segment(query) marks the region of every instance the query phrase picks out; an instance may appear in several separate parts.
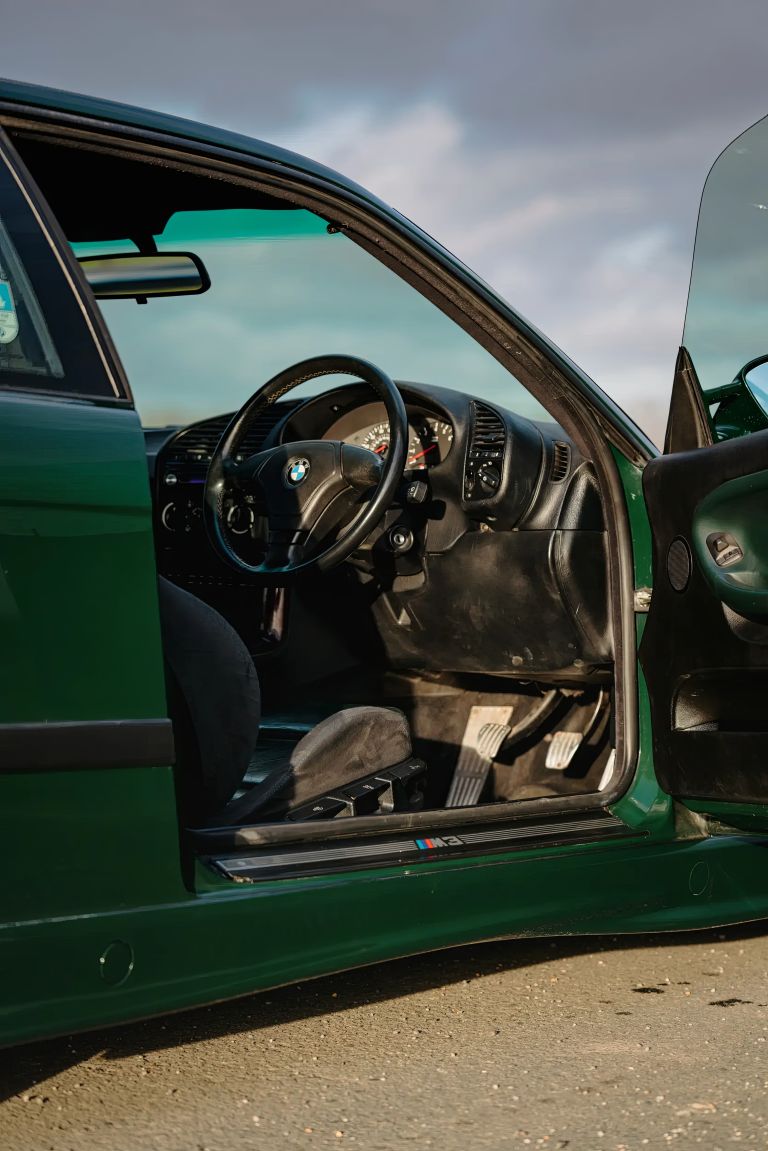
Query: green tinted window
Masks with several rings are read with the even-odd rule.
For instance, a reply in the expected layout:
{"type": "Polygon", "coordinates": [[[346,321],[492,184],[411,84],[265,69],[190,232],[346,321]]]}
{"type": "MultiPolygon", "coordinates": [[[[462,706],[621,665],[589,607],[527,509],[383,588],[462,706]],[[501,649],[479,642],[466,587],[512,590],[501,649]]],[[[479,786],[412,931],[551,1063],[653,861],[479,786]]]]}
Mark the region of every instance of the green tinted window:
{"type": "Polygon", "coordinates": [[[732,142],[717,160],[708,177],[703,194],[698,225],[684,339],[705,394],[730,383],[747,362],[768,354],[768,120],[762,120],[732,142]]]}
{"type": "MultiPolygon", "coordinates": [[[[210,276],[211,288],[200,296],[154,299],[138,307],[134,301],[103,301],[101,307],[126,368],[143,425],[181,424],[239,408],[246,398],[277,372],[308,357],[338,352],[365,357],[397,379],[431,383],[467,391],[537,419],[548,416],[518,381],[476,342],[421,295],[343,234],[329,232],[324,220],[302,210],[238,209],[175,213],[156,242],[160,251],[192,251],[202,259],[210,276]]],[[[133,247],[127,244],[76,245],[78,256],[133,247]]],[[[334,379],[327,377],[296,392],[305,395],[332,387],[334,379]]]]}

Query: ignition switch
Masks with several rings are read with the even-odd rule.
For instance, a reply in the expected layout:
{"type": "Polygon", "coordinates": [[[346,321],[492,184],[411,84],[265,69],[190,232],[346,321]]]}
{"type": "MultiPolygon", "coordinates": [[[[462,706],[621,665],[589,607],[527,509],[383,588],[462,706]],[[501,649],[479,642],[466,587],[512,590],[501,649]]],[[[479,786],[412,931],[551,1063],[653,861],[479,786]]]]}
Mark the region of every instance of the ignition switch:
{"type": "Polygon", "coordinates": [[[409,551],[413,547],[414,541],[414,537],[412,531],[405,525],[401,524],[397,524],[390,529],[388,536],[389,545],[392,551],[399,554],[409,551]]]}

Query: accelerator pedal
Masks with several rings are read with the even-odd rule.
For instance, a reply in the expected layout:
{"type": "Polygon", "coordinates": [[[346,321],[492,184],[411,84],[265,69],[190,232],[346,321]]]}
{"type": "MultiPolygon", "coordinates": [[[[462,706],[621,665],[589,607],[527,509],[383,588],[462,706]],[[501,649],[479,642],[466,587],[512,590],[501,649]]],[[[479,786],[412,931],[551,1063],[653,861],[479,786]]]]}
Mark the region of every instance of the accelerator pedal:
{"type": "Polygon", "coordinates": [[[479,801],[492,764],[500,748],[510,734],[509,720],[514,709],[510,706],[494,706],[478,705],[471,708],[445,808],[475,806],[479,801]]]}
{"type": "Polygon", "coordinates": [[[603,731],[608,715],[607,707],[608,695],[604,690],[600,690],[595,706],[584,731],[580,732],[576,731],[559,730],[552,733],[545,761],[545,767],[551,770],[562,772],[569,767],[583,743],[603,731]]]}
{"type": "Polygon", "coordinates": [[[584,738],[582,732],[556,731],[552,735],[548,748],[545,763],[547,769],[561,772],[566,770],[573,760],[584,738]]]}

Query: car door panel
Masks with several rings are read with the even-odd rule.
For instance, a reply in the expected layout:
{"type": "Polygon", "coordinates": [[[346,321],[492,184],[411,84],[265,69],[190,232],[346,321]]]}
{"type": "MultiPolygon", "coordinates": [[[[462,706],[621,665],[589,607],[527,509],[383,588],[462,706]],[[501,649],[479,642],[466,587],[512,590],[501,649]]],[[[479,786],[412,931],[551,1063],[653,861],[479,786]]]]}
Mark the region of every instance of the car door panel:
{"type": "Polygon", "coordinates": [[[6,858],[13,861],[14,880],[5,886],[0,933],[29,918],[71,914],[183,895],[172,765],[172,741],[165,700],[152,529],[151,502],[143,437],[137,415],[110,368],[107,349],[96,337],[98,321],[77,290],[79,273],[70,255],[54,241],[55,226],[8,141],[0,131],[0,279],[15,305],[20,329],[0,344],[0,821],[6,858]],[[34,846],[34,867],[23,863],[34,846]]]}
{"type": "Polygon", "coordinates": [[[661,784],[674,796],[737,802],[768,802],[768,707],[764,706],[768,677],[768,534],[763,510],[768,489],[768,432],[655,459],[644,470],[644,491],[654,539],[654,579],[652,600],[639,655],[650,686],[656,770],[661,784]],[[722,567],[715,560],[717,539],[732,540],[735,549],[722,567]]]}
{"type": "Polygon", "coordinates": [[[768,504],[768,470],[725,480],[700,501],[693,515],[693,544],[698,562],[707,584],[719,600],[741,616],[768,620],[768,521],[764,515],[768,504]]]}

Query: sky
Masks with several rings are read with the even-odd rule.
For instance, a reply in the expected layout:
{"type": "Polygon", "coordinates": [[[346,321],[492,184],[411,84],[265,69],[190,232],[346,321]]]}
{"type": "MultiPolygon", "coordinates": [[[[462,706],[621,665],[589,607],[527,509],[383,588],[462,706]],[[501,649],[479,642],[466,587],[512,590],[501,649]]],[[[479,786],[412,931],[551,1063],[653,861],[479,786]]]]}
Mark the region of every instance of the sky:
{"type": "Polygon", "coordinates": [[[658,441],[662,438],[674,361],[682,330],[699,197],[708,169],[720,150],[741,130],[768,112],[768,7],[763,0],[471,0],[206,0],[27,0],[24,5],[1,0],[0,75],[117,99],[203,120],[281,144],[335,167],[394,205],[454,251],[571,356],[658,441]]]}

